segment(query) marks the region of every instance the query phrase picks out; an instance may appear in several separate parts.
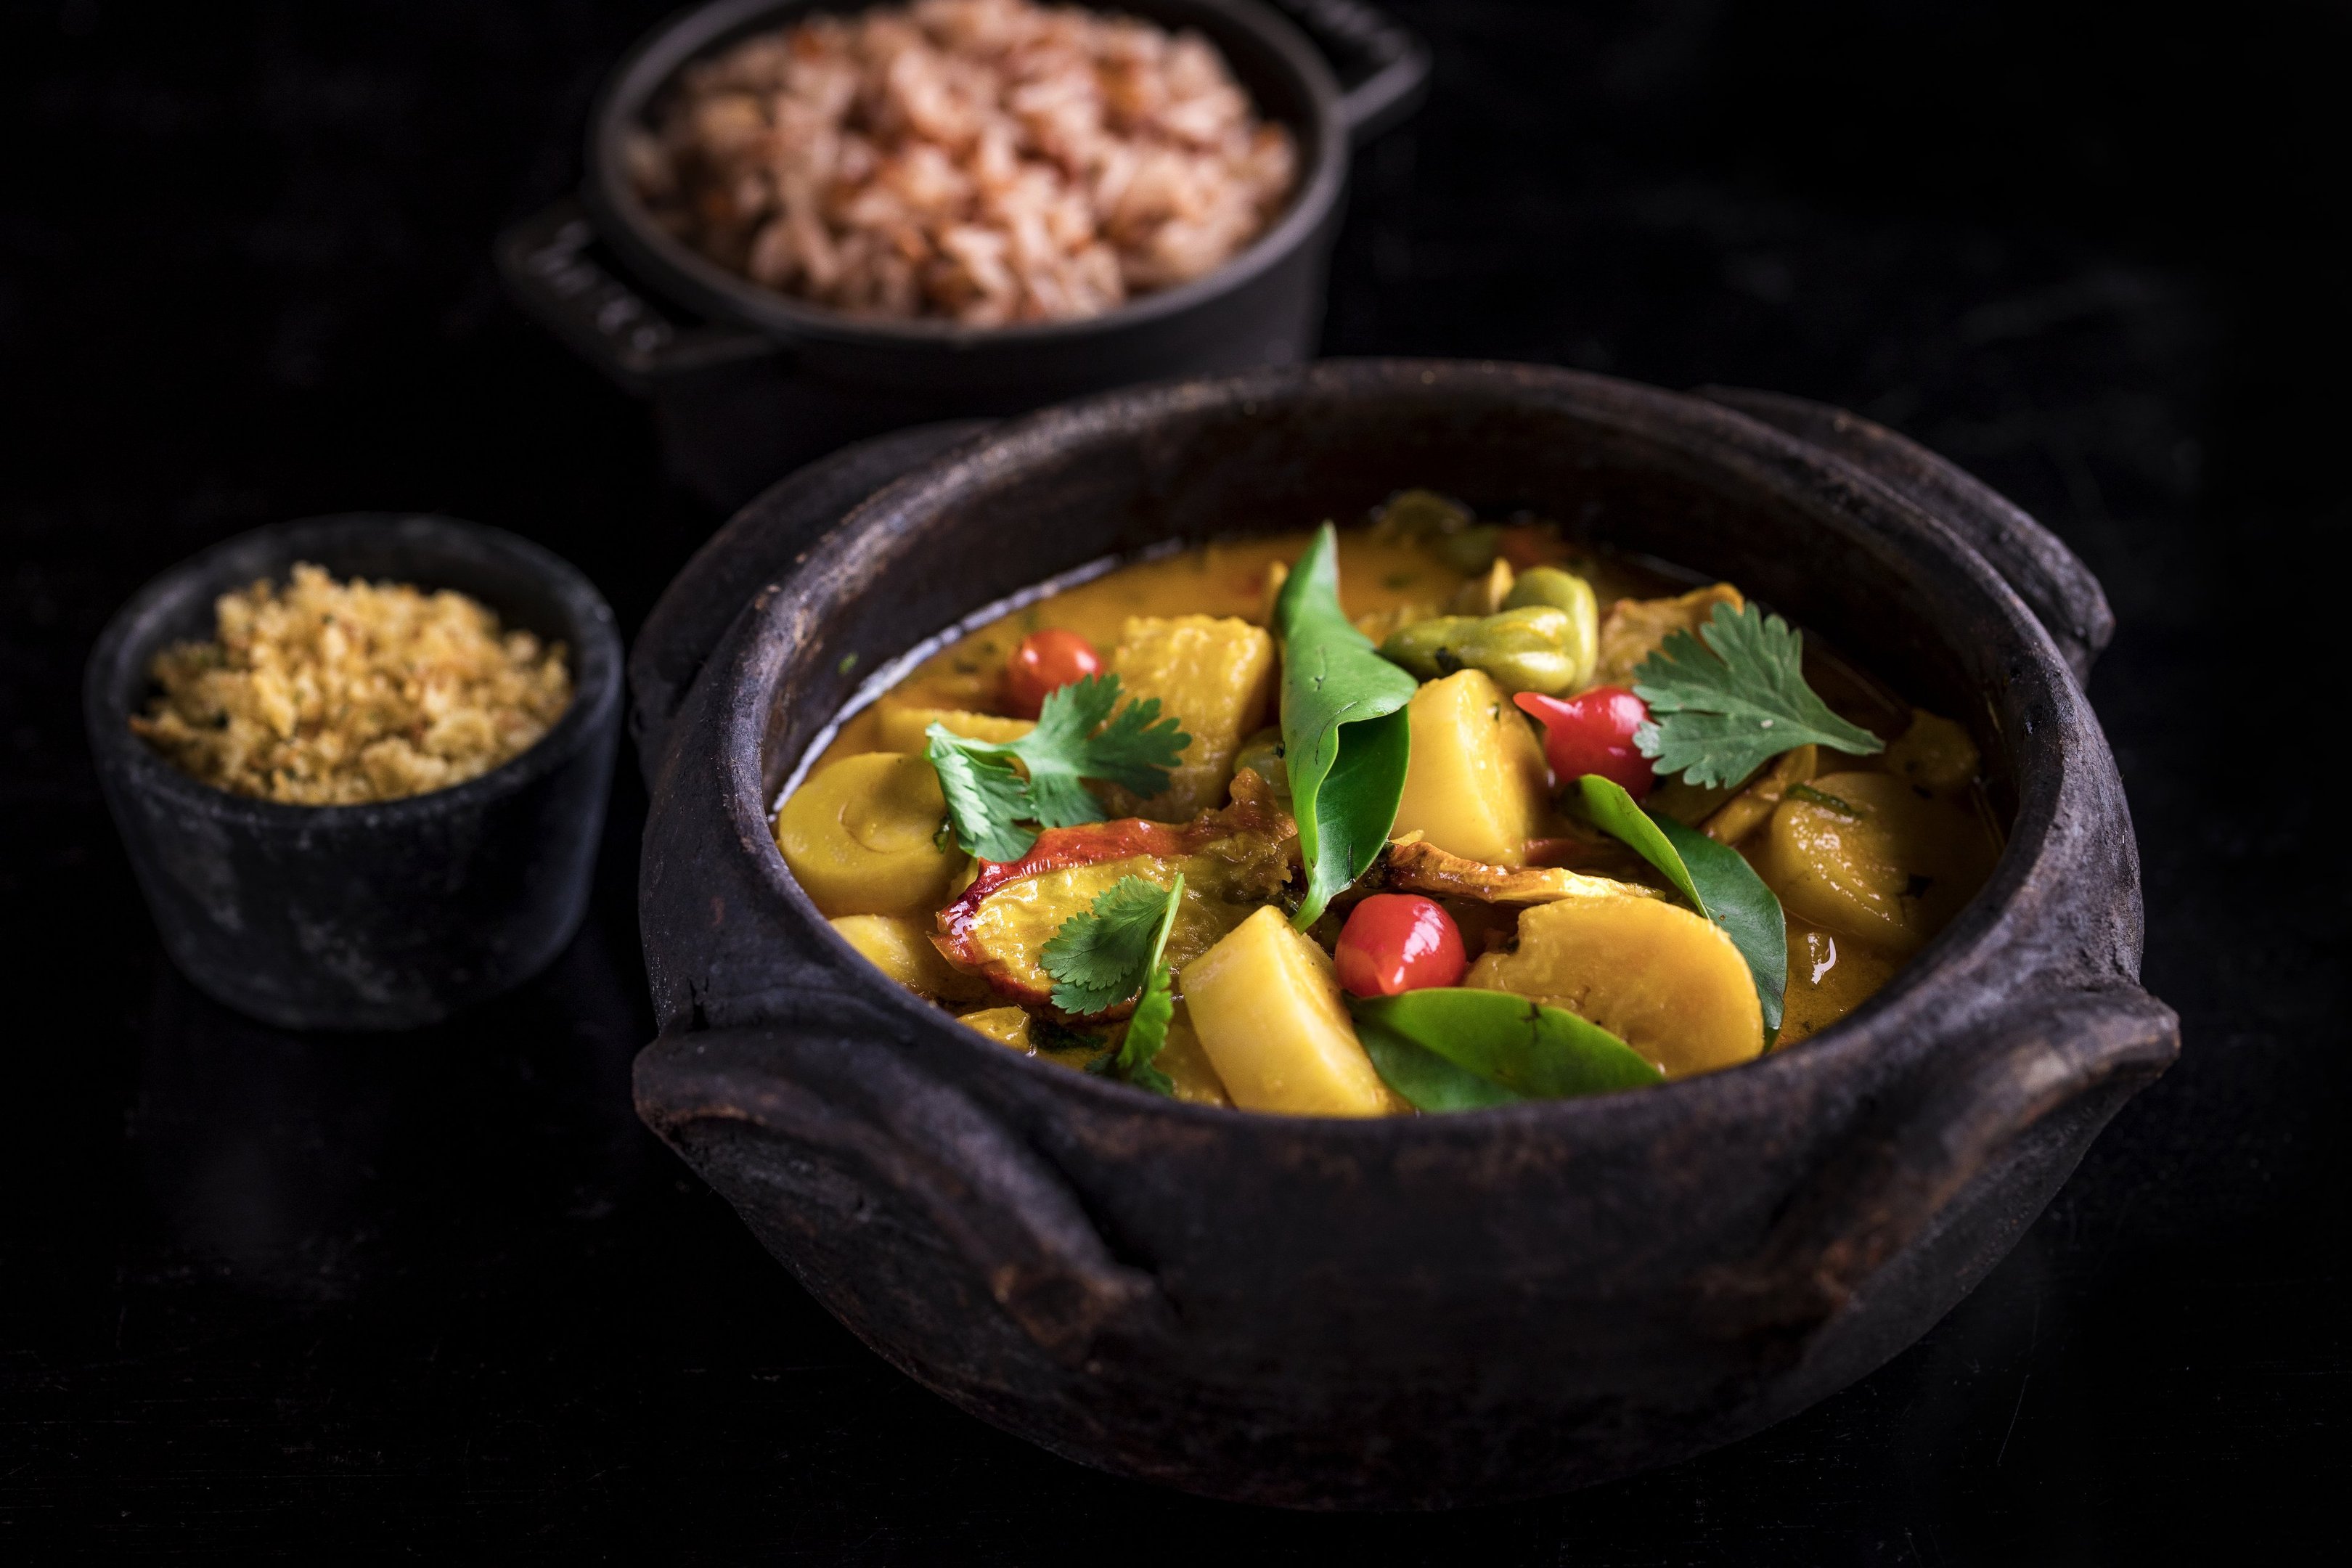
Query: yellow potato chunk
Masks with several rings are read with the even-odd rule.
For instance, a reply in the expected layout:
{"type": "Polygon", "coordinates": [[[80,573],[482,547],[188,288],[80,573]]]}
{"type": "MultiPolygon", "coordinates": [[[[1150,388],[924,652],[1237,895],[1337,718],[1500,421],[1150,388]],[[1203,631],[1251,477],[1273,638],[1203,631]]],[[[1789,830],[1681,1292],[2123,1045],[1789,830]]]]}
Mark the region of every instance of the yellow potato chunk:
{"type": "Polygon", "coordinates": [[[991,1039],[1025,1054],[1036,1054],[1031,1037],[1031,1015],[1023,1007],[1007,1005],[978,1010],[962,1015],[960,1021],[991,1039]]]}
{"type": "Polygon", "coordinates": [[[1975,776],[1981,762],[1978,749],[1966,731],[1954,721],[1915,708],[1911,724],[1902,736],[1887,745],[1884,759],[1888,773],[1939,795],[1962,790],[1975,776]]]}
{"type": "Polygon", "coordinates": [[[1791,788],[1814,777],[1819,769],[1821,747],[1809,743],[1783,753],[1763,773],[1705,820],[1703,831],[1718,843],[1736,846],[1762,824],[1791,788]]]}
{"type": "Polygon", "coordinates": [[[1510,992],[1564,1008],[1612,1032],[1673,1079],[1735,1065],[1760,1055],[1763,1042],[1761,1008],[1749,971],[1727,936],[1699,915],[1663,901],[1628,898],[1575,900],[1536,906],[1521,915],[1516,951],[1487,953],[1471,966],[1465,985],[1510,992]]]}
{"type": "Polygon", "coordinates": [[[991,989],[983,980],[964,973],[950,965],[929,938],[930,923],[896,915],[851,915],[830,920],[830,925],[861,954],[899,984],[924,996],[956,1001],[973,1000],[986,995],[991,989]]]}
{"type": "Polygon", "coordinates": [[[1031,721],[946,708],[895,702],[886,700],[877,708],[877,727],[880,749],[919,755],[927,750],[926,730],[936,721],[956,736],[1000,743],[1018,740],[1035,727],[1031,721]]]}
{"type": "Polygon", "coordinates": [[[1276,668],[1273,639],[1266,630],[1238,618],[1191,615],[1172,617],[1129,617],[1109,665],[1129,699],[1159,698],[1162,715],[1176,717],[1191,739],[1163,793],[1145,799],[1118,789],[1109,791],[1111,814],[1182,822],[1223,804],[1241,742],[1265,721],[1270,704],[1276,668]]]}
{"type": "Polygon", "coordinates": [[[1082,1071],[1100,1055],[1101,1044],[1085,1037],[1059,1036],[1057,1044],[1042,1044],[1034,1015],[1014,1005],[975,1009],[961,1015],[958,1020],[991,1039],[1022,1054],[1068,1070],[1082,1071]]]}
{"type": "Polygon", "coordinates": [[[1392,836],[1420,832],[1428,843],[1450,854],[1494,866],[1520,867],[1544,809],[1548,775],[1542,752],[1527,721],[1484,671],[1473,668],[1423,684],[1408,706],[1412,753],[1392,836]]]}
{"type": "Polygon", "coordinates": [[[1172,1081],[1175,1098],[1183,1102],[1231,1107],[1231,1100],[1190,1019],[1188,1005],[1179,999],[1169,1026],[1165,1041],[1154,1065],[1172,1081]]]}
{"type": "Polygon", "coordinates": [[[938,909],[966,857],[934,842],[947,811],[935,772],[921,756],[873,752],[837,760],[821,767],[785,802],[775,821],[776,842],[796,880],[826,917],[864,914],[916,914],[938,909]]]}
{"type": "Polygon", "coordinates": [[[1958,808],[1923,796],[1902,780],[1885,773],[1851,772],[1825,775],[1778,806],[1756,858],[1757,869],[1792,916],[1860,940],[1896,957],[1907,956],[1937,932],[1979,885],[1990,866],[1989,846],[1975,824],[1958,808]]]}
{"type": "Polygon", "coordinates": [[[1370,1117],[1391,1110],[1391,1098],[1356,1037],[1329,958],[1307,937],[1292,929],[1276,907],[1265,906],[1181,971],[1181,984],[1192,1026],[1232,1102],[1243,1110],[1295,1114],[1370,1117]]]}

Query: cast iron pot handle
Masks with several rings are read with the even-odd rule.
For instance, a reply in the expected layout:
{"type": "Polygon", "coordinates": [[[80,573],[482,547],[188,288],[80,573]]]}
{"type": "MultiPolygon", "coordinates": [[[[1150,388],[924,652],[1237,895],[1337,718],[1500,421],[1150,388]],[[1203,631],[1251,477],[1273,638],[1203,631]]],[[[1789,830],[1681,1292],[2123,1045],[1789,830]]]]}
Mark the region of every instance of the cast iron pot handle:
{"type": "Polygon", "coordinates": [[[1906,437],[1847,410],[1787,395],[1747,389],[1706,386],[1698,395],[1795,437],[1944,522],[1989,562],[2029,605],[2053,637],[2078,682],[2086,682],[2093,664],[2114,634],[2114,616],[2099,582],[2079,558],[2035,519],[1963,470],[1906,437]]]}
{"type": "Polygon", "coordinates": [[[1860,1121],[1836,1156],[1823,1163],[1776,1224],[1767,1245],[1748,1261],[1717,1269],[1706,1279],[1707,1309],[1721,1313],[1727,1331],[1744,1332],[1759,1322],[1777,1323],[1793,1347],[1831,1320],[1878,1269],[1921,1235],[1969,1182],[1991,1170],[2008,1147],[2052,1117],[2105,1096],[2106,1111],[2162,1073],[2179,1055],[2179,1021],[2172,1010],[2132,982],[2087,990],[2025,984],[1967,1037],[1940,1044],[1915,1091],[1897,1094],[1860,1121]],[[1964,1062],[1957,1070],[1936,1070],[1934,1061],[1964,1062]]]}
{"type": "Polygon", "coordinates": [[[516,303],[625,389],[642,396],[663,378],[779,353],[775,342],[749,329],[679,321],[667,314],[611,268],[594,249],[594,226],[579,200],[566,196],[500,232],[493,250],[501,279],[516,303]]]}
{"type": "Polygon", "coordinates": [[[1068,1364],[1083,1365],[1105,1331],[1138,1330],[1166,1308],[1156,1280],[1115,1260],[1066,1183],[997,1121],[895,1049],[853,1004],[831,1021],[816,1010],[794,1021],[663,1036],[638,1056],[634,1074],[639,1116],[740,1209],[758,1232],[782,1224],[825,1230],[832,1245],[845,1246],[862,1226],[919,1236],[962,1262],[974,1292],[993,1301],[1029,1341],[1068,1364]],[[734,1186],[744,1136],[754,1140],[756,1175],[734,1186]]]}
{"type": "Polygon", "coordinates": [[[1344,88],[1338,112],[1353,146],[1360,146],[1402,122],[1418,108],[1428,89],[1432,57],[1424,42],[1381,12],[1357,0],[1279,0],[1280,7],[1332,58],[1344,88]]]}

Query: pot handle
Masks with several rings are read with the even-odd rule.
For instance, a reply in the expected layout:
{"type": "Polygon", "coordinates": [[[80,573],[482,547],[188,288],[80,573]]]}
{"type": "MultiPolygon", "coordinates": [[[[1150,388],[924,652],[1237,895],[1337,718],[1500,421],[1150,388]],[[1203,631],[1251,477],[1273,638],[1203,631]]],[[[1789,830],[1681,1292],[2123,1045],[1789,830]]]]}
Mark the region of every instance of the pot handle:
{"type": "Polygon", "coordinates": [[[1975,1030],[1977,1040],[1998,1036],[2002,1044],[1973,1052],[1966,1038],[1937,1047],[1937,1059],[1965,1058],[1962,1071],[1922,1073],[1916,1091],[1895,1096],[1862,1120],[1843,1148],[1786,1206],[1765,1246],[1745,1262],[1715,1270],[1705,1279],[1704,1293],[1730,1331],[1748,1332],[1759,1321],[1780,1326],[1793,1347],[1835,1315],[1876,1271],[1927,1230],[1950,1201],[1970,1182],[1990,1171],[2005,1150],[2053,1117],[2077,1107],[2104,1121],[2123,1100],[2162,1073],[2179,1054],[2179,1021],[2173,1011],[2136,984],[2123,981],[2106,988],[2059,994],[2028,986],[1975,1030]]]}
{"type": "Polygon", "coordinates": [[[494,245],[494,258],[509,294],[520,307],[632,395],[646,395],[656,382],[676,375],[779,353],[774,341],[751,330],[678,320],[656,305],[622,278],[601,253],[592,221],[577,198],[565,197],[501,231],[494,245]]]}
{"type": "Polygon", "coordinates": [[[2080,684],[2087,682],[2092,666],[2115,632],[2115,619],[2102,587],[2082,560],[2034,518],[1958,467],[1892,430],[1842,408],[1779,393],[1706,385],[1696,395],[1793,436],[1945,523],[1992,565],[2042,621],[2080,684]]]}
{"type": "Polygon", "coordinates": [[[1358,0],[1277,0],[1281,9],[1330,57],[1344,87],[1337,110],[1353,146],[1360,147],[1410,118],[1426,95],[1433,65],[1426,43],[1382,12],[1358,0]]]}
{"type": "Polygon", "coordinates": [[[1066,1182],[998,1121],[887,1043],[888,1023],[843,997],[805,996],[794,1020],[661,1037],[638,1056],[633,1074],[638,1115],[735,1206],[763,1241],[782,1240],[792,1262],[858,1246],[860,1237],[906,1236],[961,1264],[967,1294],[993,1301],[1026,1339],[1066,1364],[1083,1365],[1106,1330],[1140,1330],[1168,1309],[1155,1279],[1116,1260],[1066,1182]]]}

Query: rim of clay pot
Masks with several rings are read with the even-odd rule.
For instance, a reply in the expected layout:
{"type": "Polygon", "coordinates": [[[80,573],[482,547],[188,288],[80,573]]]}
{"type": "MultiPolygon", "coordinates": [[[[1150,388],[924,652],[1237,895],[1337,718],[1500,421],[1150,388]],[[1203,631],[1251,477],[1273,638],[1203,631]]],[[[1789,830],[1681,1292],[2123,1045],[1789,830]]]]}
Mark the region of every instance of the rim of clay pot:
{"type": "MultiPolygon", "coordinates": [[[[561,766],[591,742],[619,696],[623,651],[612,611],[592,583],[570,563],[528,540],[499,528],[437,514],[359,512],[323,515],[257,528],[218,542],[152,577],[114,614],[93,647],[85,679],[85,717],[98,764],[196,815],[284,826],[356,826],[471,809],[519,789],[561,766]],[[214,595],[253,580],[252,557],[282,558],[272,576],[299,561],[337,554],[349,539],[393,540],[416,563],[402,580],[429,593],[450,584],[434,580],[436,563],[467,552],[484,552],[540,581],[568,623],[561,637],[569,647],[573,695],[557,722],[530,747],[484,773],[446,788],[382,801],[310,805],[240,795],[205,783],[181,771],[131,731],[128,720],[144,705],[139,694],[152,687],[146,666],[174,636],[172,609],[193,593],[208,607],[214,595]]],[[[516,623],[505,606],[492,605],[506,627],[516,623]]],[[[210,622],[193,635],[211,636],[210,622]]]]}
{"type": "Polygon", "coordinates": [[[826,8],[805,0],[718,0],[677,13],[645,35],[610,72],[588,120],[583,194],[607,237],[635,263],[707,312],[757,327],[780,341],[958,348],[1043,346],[1102,335],[1176,315],[1248,283],[1312,238],[1344,187],[1351,153],[1339,86],[1324,58],[1292,22],[1258,0],[1162,0],[1133,7],[1136,15],[1210,17],[1249,38],[1287,73],[1305,100],[1300,123],[1278,116],[1251,93],[1253,111],[1285,123],[1306,153],[1293,190],[1277,217],[1244,249],[1199,279],[1131,299],[1095,317],[984,328],[936,320],[868,321],[808,302],[732,272],[670,235],[652,219],[626,175],[622,141],[685,65],[780,13],[826,8]]]}
{"type": "MultiPolygon", "coordinates": [[[[1108,1110],[1177,1118],[1244,1135],[1252,1129],[1338,1139],[1458,1139],[1530,1121],[1627,1116],[1678,1124],[1718,1110],[1727,1118],[1759,1087],[1811,1078],[1851,1078],[1856,1087],[1901,1075],[1917,1054],[2010,1013],[2013,994],[2132,984],[2131,975],[2105,970],[2100,939],[2084,937],[2079,972],[2046,962],[2016,973],[2014,993],[1976,997],[1956,1009],[1941,992],[1965,971],[1982,972],[2011,943],[2011,925],[2034,918],[2024,899],[2038,872],[2077,837],[2111,828],[2093,770],[2115,773],[2102,731],[2053,638],[2012,586],[1949,528],[1888,489],[1856,488],[1856,474],[1811,447],[1749,416],[1702,399],[1581,372],[1494,363],[1369,359],[1161,384],[1079,399],[1006,424],[920,468],[864,500],[778,584],[749,604],[704,676],[756,684],[760,701],[721,704],[725,731],[715,754],[730,816],[760,841],[759,875],[825,952],[859,1004],[964,1050],[980,1072],[1049,1073],[1055,1090],[1108,1110]],[[1823,523],[1842,516],[1856,540],[1932,550],[1957,591],[1979,595],[2004,623],[2019,657],[2007,672],[2030,714],[2024,733],[2006,736],[2016,791],[2000,856],[1984,884],[1956,918],[1851,1016],[1795,1045],[1735,1067],[1631,1091],[1430,1115],[1365,1119],[1292,1115],[1187,1103],[1019,1056],[889,980],[837,934],[789,873],[768,829],[772,805],[762,784],[763,728],[790,656],[759,633],[794,584],[839,565],[854,582],[859,552],[877,549],[891,518],[939,510],[967,490],[1063,461],[1072,446],[1145,436],[1158,417],[1223,402],[1237,406],[1336,393],[1365,382],[1430,392],[1614,400],[1617,408],[1587,407],[1588,416],[1717,462],[1734,462],[1823,523]]],[[[834,711],[780,776],[794,777],[838,721],[877,694],[868,684],[834,711]]],[[[2127,944],[2137,954],[2137,921],[2131,921],[2127,944]]]]}

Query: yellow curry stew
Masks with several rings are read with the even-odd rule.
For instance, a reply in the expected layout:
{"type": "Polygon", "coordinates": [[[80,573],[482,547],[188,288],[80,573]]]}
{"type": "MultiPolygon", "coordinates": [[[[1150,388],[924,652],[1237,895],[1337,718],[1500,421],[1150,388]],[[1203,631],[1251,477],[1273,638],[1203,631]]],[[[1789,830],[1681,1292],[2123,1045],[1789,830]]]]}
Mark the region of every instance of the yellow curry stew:
{"type": "Polygon", "coordinates": [[[1058,592],[955,642],[849,720],[775,816],[775,842],[798,885],[866,962],[1003,1048],[1187,1102],[1264,1112],[1362,1117],[1436,1112],[1633,1088],[1735,1066],[1805,1039],[1861,1007],[1982,885],[2000,849],[1967,730],[1911,705],[1726,584],[1676,584],[1622,556],[1576,546],[1542,521],[1486,521],[1449,499],[1416,490],[1398,496],[1362,527],[1205,544],[1058,592]]]}

